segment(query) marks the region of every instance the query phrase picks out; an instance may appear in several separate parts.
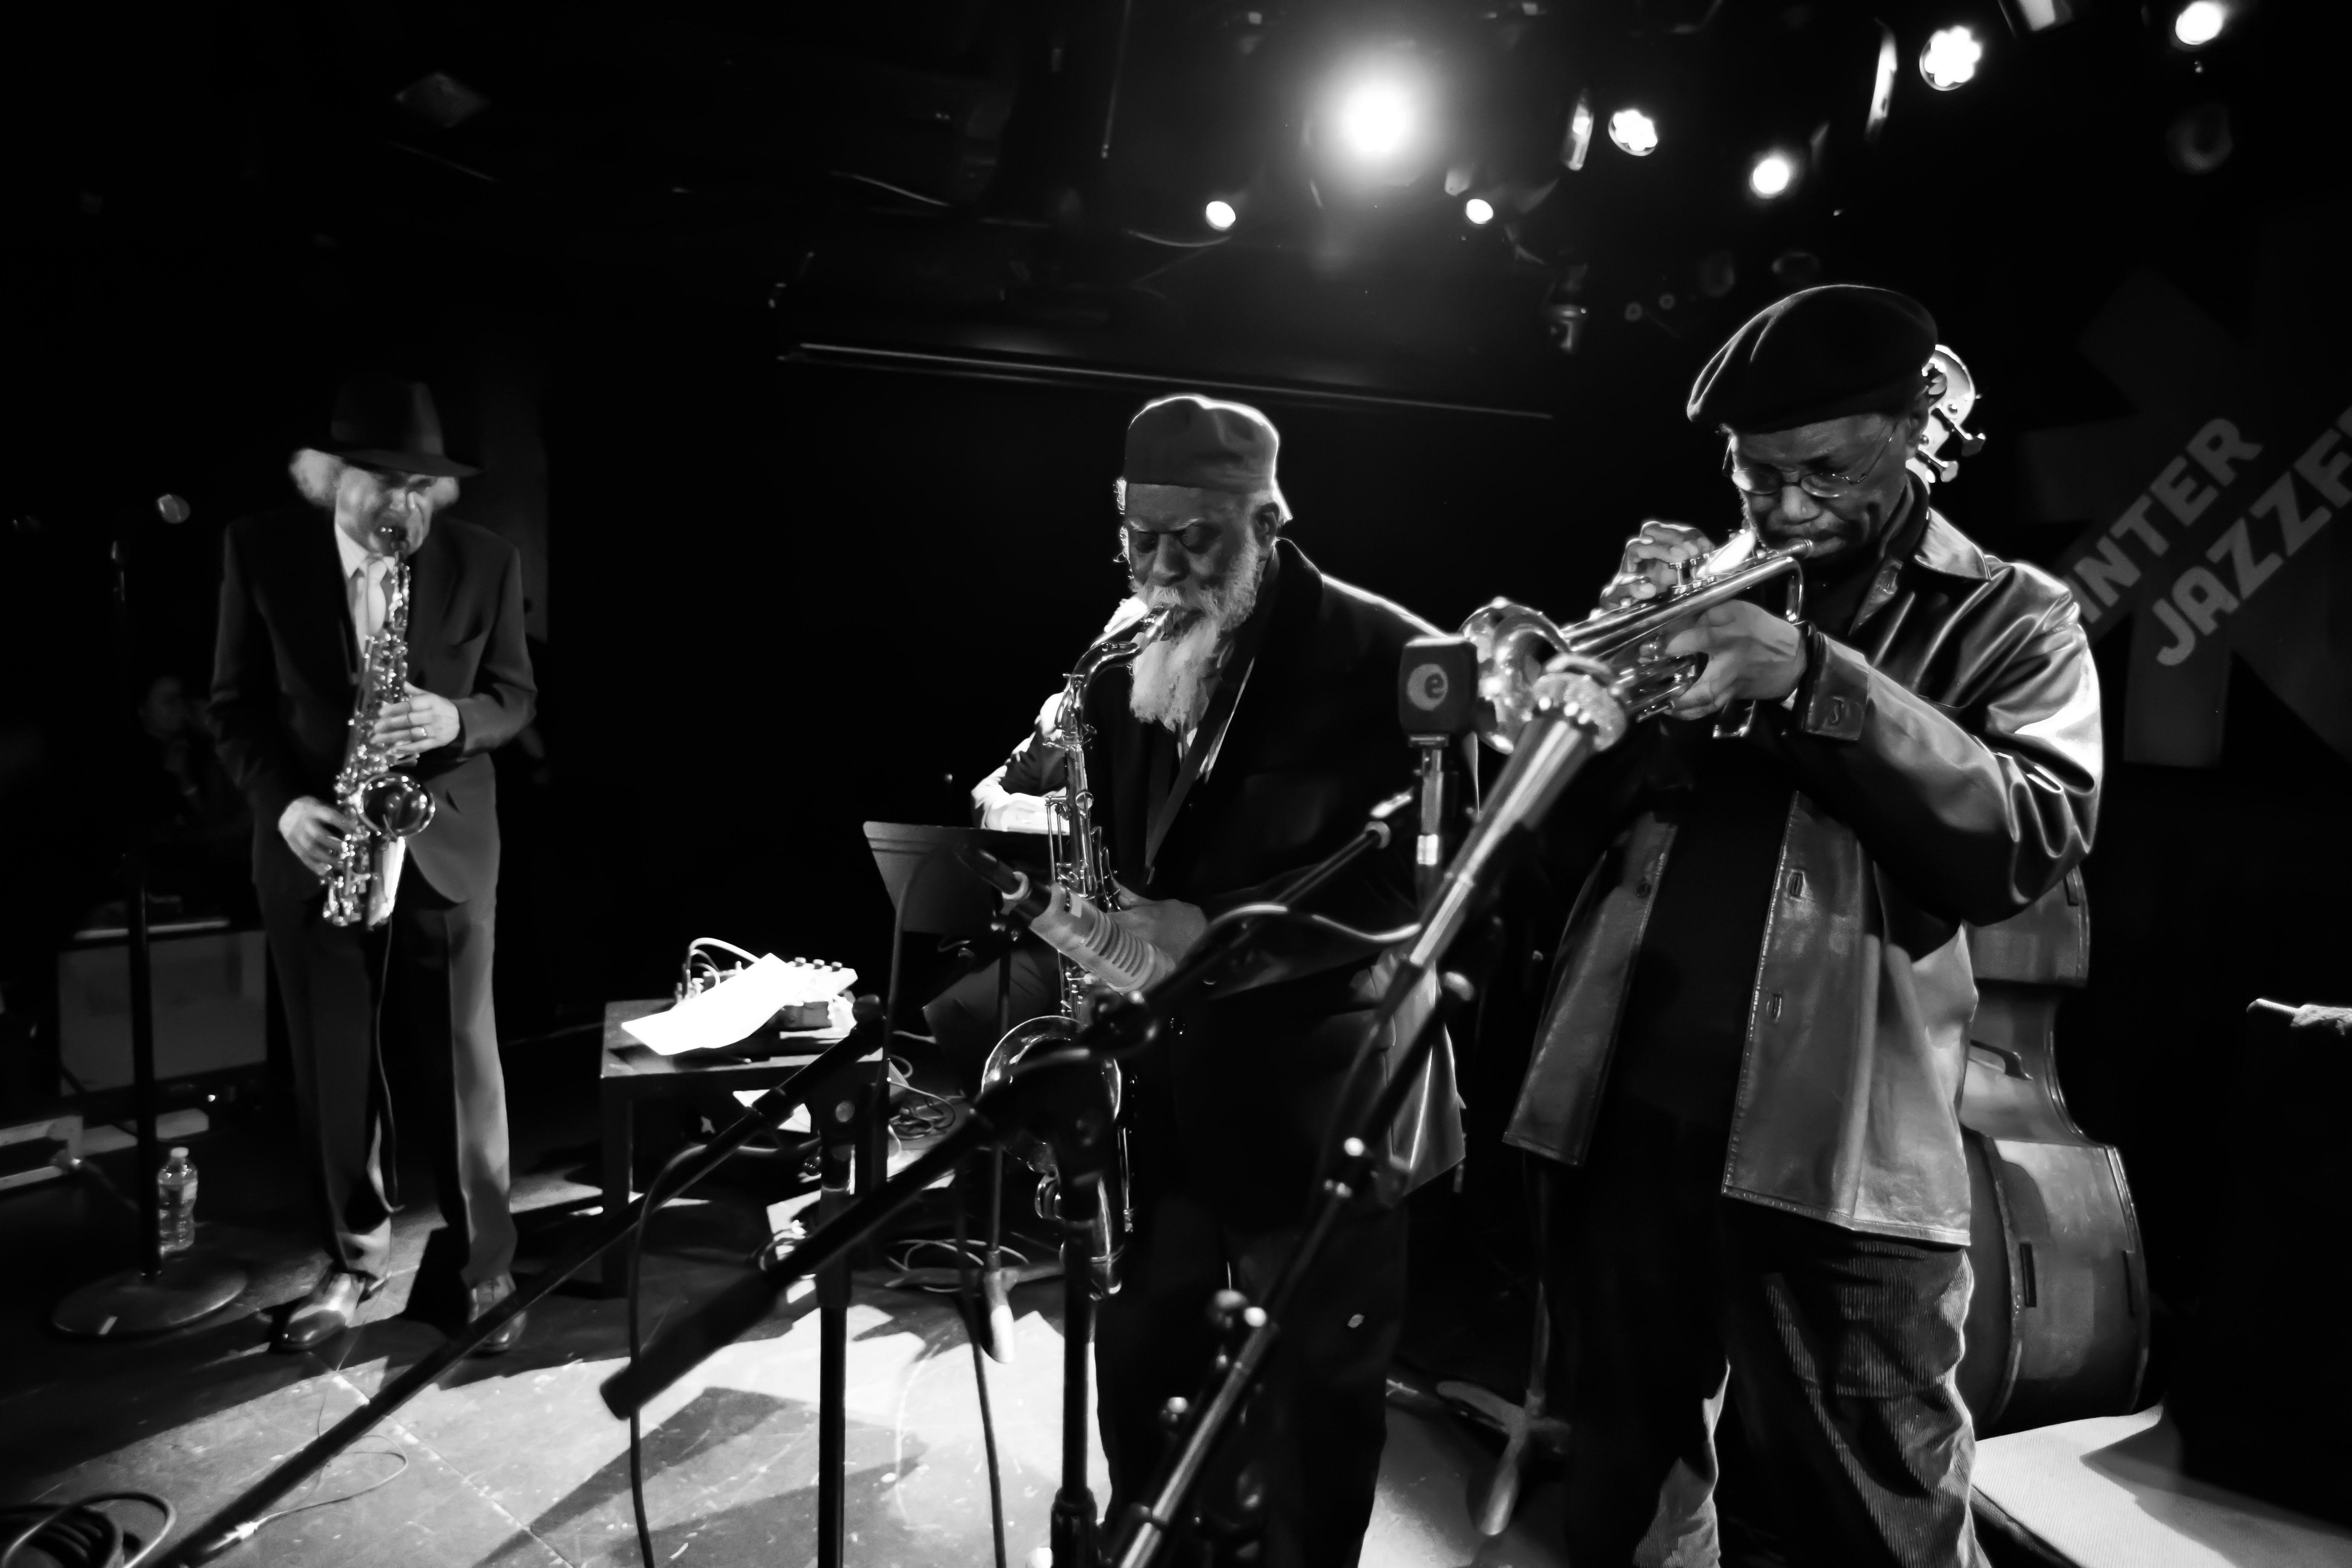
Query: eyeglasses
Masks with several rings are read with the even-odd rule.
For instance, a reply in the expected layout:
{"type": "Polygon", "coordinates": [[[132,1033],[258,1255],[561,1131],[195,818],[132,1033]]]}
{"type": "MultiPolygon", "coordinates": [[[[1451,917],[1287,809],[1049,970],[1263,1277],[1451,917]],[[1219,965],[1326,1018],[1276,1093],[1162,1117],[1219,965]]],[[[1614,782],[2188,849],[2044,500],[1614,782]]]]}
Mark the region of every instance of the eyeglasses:
{"type": "Polygon", "coordinates": [[[1222,528],[1214,522],[1198,521],[1179,530],[1151,530],[1123,523],[1121,528],[1129,558],[1147,558],[1156,553],[1163,538],[1173,537],[1185,553],[1197,555],[1208,552],[1223,533],[1222,528]]]}
{"type": "Polygon", "coordinates": [[[1727,447],[1723,465],[1723,472],[1738,489],[1751,496],[1772,496],[1791,483],[1816,499],[1835,500],[1850,498],[1867,481],[1884,460],[1885,450],[1904,430],[1903,421],[1897,421],[1873,450],[1869,459],[1855,468],[1836,473],[1789,469],[1738,460],[1736,444],[1727,447]]]}

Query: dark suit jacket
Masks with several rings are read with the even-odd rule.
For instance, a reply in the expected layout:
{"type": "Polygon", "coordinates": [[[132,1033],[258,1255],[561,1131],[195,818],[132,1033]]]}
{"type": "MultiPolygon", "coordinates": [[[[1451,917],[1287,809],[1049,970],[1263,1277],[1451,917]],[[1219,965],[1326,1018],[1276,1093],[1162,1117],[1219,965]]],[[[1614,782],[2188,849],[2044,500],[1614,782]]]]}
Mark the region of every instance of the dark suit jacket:
{"type": "MultiPolygon", "coordinates": [[[[1121,881],[1139,894],[1193,902],[1213,915],[1270,893],[1355,836],[1376,804],[1412,783],[1416,763],[1396,715],[1396,675],[1404,644],[1433,628],[1394,604],[1322,574],[1295,544],[1281,540],[1257,652],[1210,776],[1187,791],[1154,859],[1147,860],[1152,748],[1172,749],[1172,736],[1131,716],[1128,668],[1112,666],[1090,688],[1087,717],[1095,731],[1097,817],[1121,881]]],[[[1181,1021],[1182,1032],[1138,1109],[1142,1132],[1160,1118],[1157,1179],[1203,1196],[1226,1222],[1252,1230],[1290,1221],[1310,1187],[1317,1149],[1373,996],[1362,950],[1280,929],[1272,946],[1283,963],[1274,983],[1232,988],[1181,1021]]],[[[1393,927],[1412,921],[1415,908],[1410,813],[1388,851],[1364,858],[1313,900],[1311,908],[1366,929],[1393,927]]],[[[1354,1099],[1366,1101],[1381,1079],[1367,1072],[1354,1099]]]]}
{"type": "MultiPolygon", "coordinates": [[[[316,897],[323,885],[297,860],[278,829],[287,804],[306,794],[331,802],[356,697],[359,661],[331,520],[317,509],[299,508],[241,518],[226,531],[211,716],[222,759],[254,806],[256,883],[264,900],[316,897]]],[[[494,890],[499,858],[494,777],[488,754],[530,721],[537,693],[524,637],[520,557],[515,547],[479,526],[442,515],[410,563],[409,679],[457,703],[462,722],[458,741],[422,755],[413,768],[439,803],[432,826],[408,842],[411,864],[441,894],[462,902],[494,890]]]]}

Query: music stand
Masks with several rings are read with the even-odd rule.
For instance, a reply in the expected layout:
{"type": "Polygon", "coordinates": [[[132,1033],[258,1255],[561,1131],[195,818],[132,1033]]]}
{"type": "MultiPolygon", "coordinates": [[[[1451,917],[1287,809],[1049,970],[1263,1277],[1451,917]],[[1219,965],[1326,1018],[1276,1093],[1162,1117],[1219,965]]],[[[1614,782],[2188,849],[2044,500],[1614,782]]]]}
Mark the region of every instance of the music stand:
{"type": "Polygon", "coordinates": [[[899,928],[904,933],[976,937],[991,934],[999,905],[995,892],[985,880],[953,858],[957,848],[982,849],[1043,882],[1049,873],[1045,835],[962,827],[866,822],[864,830],[886,889],[899,912],[899,928]],[[925,862],[936,854],[951,868],[917,875],[925,862]]]}

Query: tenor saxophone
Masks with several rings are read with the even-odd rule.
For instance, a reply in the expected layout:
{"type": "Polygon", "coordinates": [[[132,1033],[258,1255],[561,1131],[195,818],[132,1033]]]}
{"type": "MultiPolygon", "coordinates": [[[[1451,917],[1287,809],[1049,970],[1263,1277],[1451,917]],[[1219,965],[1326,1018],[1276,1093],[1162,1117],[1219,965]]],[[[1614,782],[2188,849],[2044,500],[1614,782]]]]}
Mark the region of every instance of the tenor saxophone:
{"type": "Polygon", "coordinates": [[[374,732],[387,707],[406,698],[408,662],[406,634],[410,599],[409,569],[404,552],[395,553],[385,583],[386,612],[383,627],[366,645],[343,762],[334,784],[335,804],[349,822],[326,878],[325,919],[341,927],[361,922],[372,930],[390,919],[408,838],[431,824],[437,803],[410,773],[401,771],[394,745],[375,740],[374,732]]]}
{"type": "MultiPolygon", "coordinates": [[[[1067,676],[1050,743],[1065,754],[1065,787],[1048,800],[1048,847],[1053,877],[1058,886],[1103,908],[1118,908],[1119,894],[1094,810],[1089,756],[1092,731],[1085,718],[1087,696],[1094,680],[1107,667],[1134,658],[1160,633],[1169,616],[1162,610],[1120,628],[1090,647],[1067,676]]],[[[1017,1025],[992,1049],[982,1073],[983,1090],[1004,1082],[1031,1053],[1065,1045],[1076,1037],[1082,1006],[1096,985],[1084,968],[1064,956],[1060,968],[1060,1010],[1017,1025]]],[[[1117,1126],[1118,1155],[1104,1179],[1090,1220],[1089,1266],[1094,1294],[1106,1297],[1118,1289],[1120,1260],[1132,1223],[1124,1124],[1117,1126]]],[[[1040,1218],[1059,1219],[1059,1178],[1051,1150],[1043,1141],[1024,1135],[1011,1147],[1041,1178],[1036,1199],[1040,1218]]],[[[1101,1063],[1113,1118],[1118,1120],[1124,1088],[1119,1066],[1107,1058],[1101,1063]]]]}

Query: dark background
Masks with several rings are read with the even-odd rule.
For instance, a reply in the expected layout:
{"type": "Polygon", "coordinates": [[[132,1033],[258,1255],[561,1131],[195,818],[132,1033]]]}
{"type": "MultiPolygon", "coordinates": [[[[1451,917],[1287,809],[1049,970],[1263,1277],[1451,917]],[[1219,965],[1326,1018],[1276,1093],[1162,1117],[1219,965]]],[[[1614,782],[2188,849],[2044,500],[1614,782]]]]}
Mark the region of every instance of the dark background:
{"type": "MultiPolygon", "coordinates": [[[[456,509],[524,547],[542,699],[531,746],[502,752],[501,1023],[527,1085],[532,1038],[594,1017],[606,998],[665,994],[690,936],[851,962],[879,984],[889,917],[858,823],[963,820],[969,786],[999,760],[1118,595],[1109,489],[1125,417],[1155,388],[1244,386],[1280,424],[1297,540],[1325,567],[1448,625],[1496,593],[1577,615],[1640,519],[1730,521],[1713,444],[1680,416],[1690,374],[1740,318],[1798,282],[1851,278],[1915,292],[1978,374],[1991,446],[1938,500],[1991,549],[2049,561],[2084,520],[2025,522],[2016,435],[2129,411],[2071,344],[2122,277],[2150,265],[2231,329],[2258,310],[2260,232],[2290,218],[2324,236],[2343,207],[2335,8],[2270,0],[2198,58],[2166,41],[2169,6],[2083,4],[2072,26],[2021,37],[1991,5],[1479,6],[1135,6],[1113,156],[1098,154],[1118,8],[980,3],[874,8],[441,6],[214,5],[12,17],[7,320],[13,400],[0,560],[0,994],[11,1107],[39,1100],[38,995],[52,946],[109,896],[124,700],[106,647],[106,539],[131,533],[142,631],[135,672],[205,682],[220,529],[245,510],[287,503],[286,455],[319,435],[338,365],[391,354],[433,377],[455,449],[488,466],[456,509]],[[1473,232],[1437,181],[1357,190],[1317,161],[1316,63],[1368,37],[1410,37],[1452,93],[1442,130],[1507,216],[1473,232]],[[1558,166],[1568,109],[1582,86],[1656,106],[1667,142],[1639,162],[1599,141],[1580,173],[1558,166]],[[1820,156],[1791,199],[1767,209],[1738,192],[1746,157],[1821,126],[1820,156]],[[1989,43],[1980,80],[1938,95],[1911,68],[1928,29],[1963,19],[1989,43]],[[2231,154],[2204,174],[2167,156],[2168,129],[2208,103],[2229,110],[2231,154]],[[490,107],[454,126],[399,107],[393,95],[435,70],[484,92],[490,107]],[[1895,114],[1874,147],[1859,118],[1880,16],[1900,41],[1895,114]],[[1220,246],[1197,217],[1204,192],[1234,195],[1244,222],[1220,246]],[[165,489],[191,498],[195,519],[166,531],[143,509],[165,489]],[[1546,322],[1564,304],[1590,311],[1572,354],[1546,322]],[[940,354],[989,361],[989,377],[941,374],[940,354]],[[934,358],[876,369],[877,347],[934,358]]],[[[2348,1001],[2342,868],[2352,863],[2352,769],[2241,670],[2222,767],[2195,773],[2112,763],[2092,889],[2095,978],[2060,1023],[2067,1098],[2084,1127],[2125,1149],[2163,1290],[2190,1295],[2211,1215],[2210,1117],[2251,996],[2348,1001]]],[[[1511,1042],[1469,1069],[1475,1112],[1490,1126],[1513,1070],[1511,1042]]],[[[2098,649],[2115,712],[2126,638],[2098,649]]]]}

